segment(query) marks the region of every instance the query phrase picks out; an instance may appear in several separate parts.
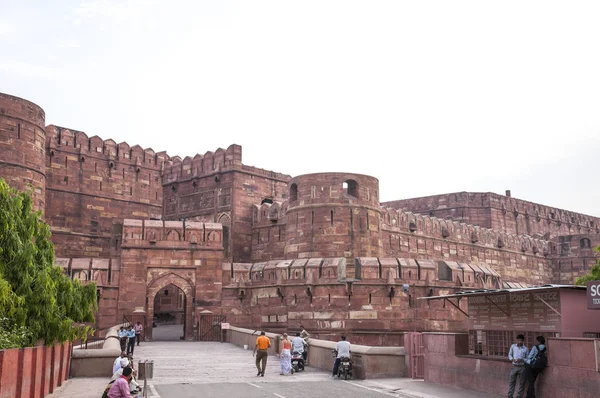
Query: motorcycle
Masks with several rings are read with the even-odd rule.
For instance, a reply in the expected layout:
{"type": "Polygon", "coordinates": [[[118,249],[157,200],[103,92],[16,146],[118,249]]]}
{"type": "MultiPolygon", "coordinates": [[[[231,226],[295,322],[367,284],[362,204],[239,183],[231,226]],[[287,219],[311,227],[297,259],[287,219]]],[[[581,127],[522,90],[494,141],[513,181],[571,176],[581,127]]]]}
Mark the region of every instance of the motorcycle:
{"type": "MultiPolygon", "coordinates": [[[[340,359],[340,363],[338,368],[337,377],[339,378],[343,376],[346,381],[349,378],[353,378],[352,370],[353,370],[352,362],[350,358],[348,357],[343,357],[341,358],[340,359]]],[[[333,350],[334,357],[337,359],[338,350],[333,350]]]]}
{"type": "Polygon", "coordinates": [[[304,371],[305,366],[305,362],[302,353],[297,352],[299,351],[294,351],[292,354],[292,360],[291,358],[292,367],[295,372],[304,371]]]}

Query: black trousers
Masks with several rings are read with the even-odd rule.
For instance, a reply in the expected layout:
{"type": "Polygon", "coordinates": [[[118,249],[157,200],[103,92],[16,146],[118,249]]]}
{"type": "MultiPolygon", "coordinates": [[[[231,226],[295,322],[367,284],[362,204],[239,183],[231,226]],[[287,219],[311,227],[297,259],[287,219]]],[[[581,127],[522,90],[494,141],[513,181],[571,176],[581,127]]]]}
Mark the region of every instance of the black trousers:
{"type": "Polygon", "coordinates": [[[121,337],[120,340],[120,345],[121,351],[126,351],[127,339],[127,337],[121,337]]]}
{"type": "Polygon", "coordinates": [[[135,338],[129,338],[127,346],[127,354],[133,354],[134,352],[135,342],[135,338]]]}
{"type": "Polygon", "coordinates": [[[336,376],[338,372],[339,366],[341,362],[341,358],[336,358],[334,363],[333,372],[333,376],[336,376]]]}
{"type": "Polygon", "coordinates": [[[526,398],[535,398],[535,383],[541,371],[540,369],[534,369],[529,366],[527,366],[525,370],[525,378],[528,384],[526,398]]]}
{"type": "Polygon", "coordinates": [[[137,345],[139,346],[140,342],[140,338],[141,334],[139,333],[136,334],[137,345]]]}

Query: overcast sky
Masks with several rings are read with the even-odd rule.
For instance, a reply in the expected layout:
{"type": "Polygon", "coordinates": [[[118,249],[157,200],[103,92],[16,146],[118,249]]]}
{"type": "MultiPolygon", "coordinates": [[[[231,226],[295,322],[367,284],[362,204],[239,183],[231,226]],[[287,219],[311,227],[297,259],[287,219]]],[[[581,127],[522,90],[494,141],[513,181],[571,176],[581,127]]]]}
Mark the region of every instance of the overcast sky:
{"type": "Polygon", "coordinates": [[[327,1],[226,1],[78,0],[28,1],[0,0],[0,91],[29,99],[46,110],[46,122],[70,128],[183,157],[235,144],[243,145],[243,163],[293,175],[325,171],[350,171],[379,177],[382,201],[459,191],[511,191],[515,197],[600,217],[600,188],[597,161],[600,145],[600,1],[327,1]]]}

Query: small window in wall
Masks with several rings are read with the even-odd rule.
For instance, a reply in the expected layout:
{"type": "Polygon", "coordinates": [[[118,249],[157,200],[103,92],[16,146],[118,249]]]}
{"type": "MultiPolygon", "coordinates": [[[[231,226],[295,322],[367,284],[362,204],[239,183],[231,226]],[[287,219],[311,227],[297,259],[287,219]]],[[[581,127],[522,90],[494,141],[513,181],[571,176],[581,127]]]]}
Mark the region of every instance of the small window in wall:
{"type": "Polygon", "coordinates": [[[568,242],[566,242],[561,244],[561,255],[564,256],[568,255],[570,251],[570,247],[568,242]]]}
{"type": "Polygon", "coordinates": [[[346,194],[355,198],[358,198],[358,185],[356,181],[352,180],[345,180],[343,184],[343,190],[346,194]]]}
{"type": "Polygon", "coordinates": [[[590,239],[586,238],[584,238],[580,240],[580,248],[584,249],[589,248],[591,248],[591,243],[590,239]]]}
{"type": "Polygon", "coordinates": [[[293,183],[294,184],[291,184],[289,192],[289,201],[297,201],[298,199],[298,188],[297,184],[293,183]]]}

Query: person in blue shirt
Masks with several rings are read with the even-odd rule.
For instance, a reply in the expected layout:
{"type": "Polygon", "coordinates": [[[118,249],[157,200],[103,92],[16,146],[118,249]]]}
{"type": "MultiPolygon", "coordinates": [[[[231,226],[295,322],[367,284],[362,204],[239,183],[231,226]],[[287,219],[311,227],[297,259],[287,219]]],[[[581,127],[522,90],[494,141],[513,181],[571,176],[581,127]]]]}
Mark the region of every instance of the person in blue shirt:
{"type": "Polygon", "coordinates": [[[532,362],[535,358],[539,351],[543,351],[546,349],[545,344],[545,338],[542,336],[538,336],[534,346],[525,360],[526,366],[526,378],[528,382],[527,398],[535,398],[535,383],[539,374],[541,373],[542,369],[535,369],[531,366],[532,362]]]}
{"type": "Polygon", "coordinates": [[[520,333],[517,337],[517,343],[513,344],[510,348],[508,356],[509,359],[512,363],[512,367],[509,378],[509,385],[508,398],[513,398],[517,378],[519,378],[519,384],[517,392],[517,397],[521,397],[525,386],[525,376],[524,372],[525,368],[525,360],[529,353],[527,348],[524,343],[525,337],[520,333]]]}
{"type": "Polygon", "coordinates": [[[124,326],[121,326],[118,332],[119,339],[120,343],[121,351],[126,351],[127,341],[127,331],[126,331],[124,326]]]}
{"type": "Polygon", "coordinates": [[[128,343],[127,344],[127,352],[128,356],[129,354],[133,355],[134,351],[135,343],[135,332],[134,327],[132,324],[127,332],[128,343]]]}

